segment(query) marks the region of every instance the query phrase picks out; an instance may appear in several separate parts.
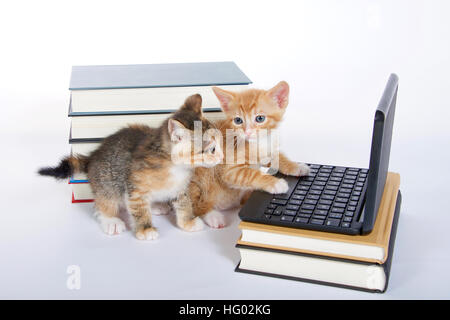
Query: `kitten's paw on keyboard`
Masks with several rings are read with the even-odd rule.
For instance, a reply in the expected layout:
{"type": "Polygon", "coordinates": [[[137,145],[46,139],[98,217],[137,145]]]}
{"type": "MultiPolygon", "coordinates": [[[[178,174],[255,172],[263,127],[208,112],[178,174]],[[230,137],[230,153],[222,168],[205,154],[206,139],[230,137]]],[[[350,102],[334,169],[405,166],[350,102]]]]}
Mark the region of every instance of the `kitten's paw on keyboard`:
{"type": "Polygon", "coordinates": [[[288,183],[283,179],[276,179],[273,184],[268,186],[265,189],[264,187],[264,191],[274,194],[286,193],[289,189],[288,183]]]}
{"type": "Polygon", "coordinates": [[[310,167],[307,165],[302,163],[298,163],[298,167],[294,175],[295,176],[305,176],[309,175],[310,171],[310,167]]]}

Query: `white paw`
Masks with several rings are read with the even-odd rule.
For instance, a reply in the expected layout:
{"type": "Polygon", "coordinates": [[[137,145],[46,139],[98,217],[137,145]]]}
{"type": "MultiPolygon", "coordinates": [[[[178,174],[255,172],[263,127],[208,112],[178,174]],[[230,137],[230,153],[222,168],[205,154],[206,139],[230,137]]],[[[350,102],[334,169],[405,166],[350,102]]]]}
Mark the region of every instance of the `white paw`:
{"type": "Polygon", "coordinates": [[[185,231],[192,232],[201,231],[204,227],[204,223],[199,216],[190,221],[179,226],[185,231]]]}
{"type": "Polygon", "coordinates": [[[298,167],[294,175],[295,176],[305,176],[309,175],[310,171],[310,169],[308,165],[301,163],[300,164],[299,162],[298,167]]]}
{"type": "Polygon", "coordinates": [[[171,208],[170,208],[169,204],[165,203],[152,203],[151,206],[151,214],[156,215],[167,215],[170,211],[171,208]]]}
{"type": "Polygon", "coordinates": [[[205,223],[209,226],[213,228],[221,228],[225,227],[225,219],[224,215],[220,212],[215,210],[213,210],[206,214],[202,217],[205,223]]]}
{"type": "Polygon", "coordinates": [[[119,218],[115,217],[107,217],[100,214],[98,218],[100,223],[101,228],[106,234],[110,235],[114,235],[119,234],[126,230],[126,226],[124,222],[119,218]]]}
{"type": "Polygon", "coordinates": [[[287,182],[283,179],[278,179],[276,183],[273,185],[267,188],[267,192],[274,194],[286,193],[288,191],[289,187],[287,182]]]}
{"type": "Polygon", "coordinates": [[[159,235],[156,229],[154,228],[149,228],[136,232],[136,238],[140,240],[153,240],[157,239],[159,235]]]}

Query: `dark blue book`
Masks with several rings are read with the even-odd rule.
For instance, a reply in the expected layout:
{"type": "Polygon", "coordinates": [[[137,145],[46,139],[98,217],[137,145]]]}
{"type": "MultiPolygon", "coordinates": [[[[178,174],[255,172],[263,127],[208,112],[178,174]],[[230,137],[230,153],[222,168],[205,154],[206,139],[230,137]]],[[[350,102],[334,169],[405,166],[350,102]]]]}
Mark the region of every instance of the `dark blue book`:
{"type": "Polygon", "coordinates": [[[135,65],[76,66],[73,67],[70,83],[71,97],[69,116],[114,115],[156,113],[172,112],[180,107],[187,96],[197,93],[201,94],[203,99],[203,106],[206,110],[215,111],[219,109],[219,102],[211,90],[211,86],[219,86],[227,90],[238,91],[243,89],[252,82],[239,68],[234,62],[206,62],[200,63],[149,64],[135,65]]]}

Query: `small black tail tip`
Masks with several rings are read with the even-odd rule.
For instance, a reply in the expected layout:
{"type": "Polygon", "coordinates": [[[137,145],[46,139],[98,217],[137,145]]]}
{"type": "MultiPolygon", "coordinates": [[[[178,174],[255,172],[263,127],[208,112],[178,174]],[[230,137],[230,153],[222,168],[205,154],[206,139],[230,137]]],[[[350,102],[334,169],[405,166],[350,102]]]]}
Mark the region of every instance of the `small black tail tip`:
{"type": "Polygon", "coordinates": [[[53,177],[57,179],[62,179],[67,178],[71,176],[72,172],[71,168],[67,159],[65,159],[60,162],[59,166],[55,167],[45,167],[38,170],[38,174],[44,176],[49,176],[53,177]]]}

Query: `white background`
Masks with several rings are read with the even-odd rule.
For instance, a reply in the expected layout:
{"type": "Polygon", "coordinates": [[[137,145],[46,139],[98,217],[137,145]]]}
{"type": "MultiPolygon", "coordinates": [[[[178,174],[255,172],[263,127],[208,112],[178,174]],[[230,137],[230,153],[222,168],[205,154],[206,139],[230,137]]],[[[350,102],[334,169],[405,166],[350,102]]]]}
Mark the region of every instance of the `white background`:
{"type": "Polygon", "coordinates": [[[0,9],[0,85],[2,168],[0,228],[0,298],[168,298],[211,299],[215,298],[288,299],[332,298],[347,299],[450,298],[449,173],[449,131],[450,4],[445,1],[229,1],[10,1],[0,9]],[[172,217],[154,217],[161,238],[153,242],[139,242],[130,232],[114,237],[104,235],[92,217],[92,204],[70,204],[70,186],[35,175],[40,166],[56,164],[58,159],[69,152],[68,85],[72,65],[188,62],[232,60],[253,80],[255,87],[268,88],[285,79],[291,86],[290,104],[281,128],[283,149],[293,160],[353,166],[368,166],[374,111],[390,72],[398,73],[400,82],[390,164],[390,170],[401,173],[403,201],[389,288],[385,294],[377,295],[292,281],[240,274],[233,271],[240,257],[234,244],[239,235],[237,214],[230,215],[231,225],[224,229],[189,234],[175,228],[172,217]],[[79,265],[81,269],[81,290],[68,290],[66,269],[69,265],[79,265]]]}

